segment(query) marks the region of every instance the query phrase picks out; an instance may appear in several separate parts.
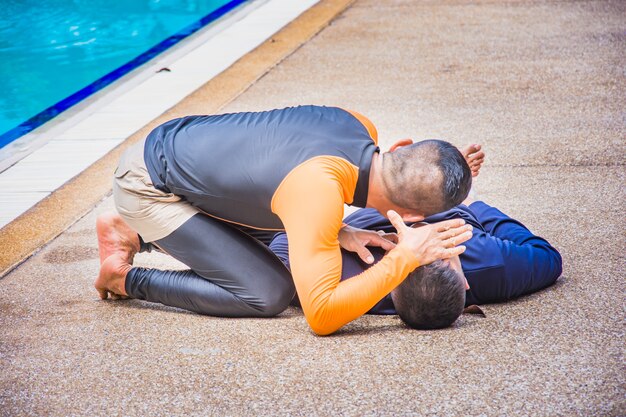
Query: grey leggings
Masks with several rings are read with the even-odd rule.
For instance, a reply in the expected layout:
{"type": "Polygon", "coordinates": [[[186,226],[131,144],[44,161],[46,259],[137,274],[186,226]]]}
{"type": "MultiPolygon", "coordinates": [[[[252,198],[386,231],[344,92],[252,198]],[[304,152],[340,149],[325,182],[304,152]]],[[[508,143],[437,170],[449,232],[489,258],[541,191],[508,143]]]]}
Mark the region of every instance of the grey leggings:
{"type": "MultiPolygon", "coordinates": [[[[295,288],[289,271],[261,240],[269,242],[267,233],[236,227],[203,214],[196,214],[171,234],[155,242],[156,246],[188,266],[190,270],[176,271],[151,269],[135,267],[127,274],[125,288],[128,295],[135,298],[177,307],[207,315],[227,317],[268,317],[276,315],[286,309],[295,294],[295,288]]],[[[142,244],[143,250],[150,250],[150,244],[142,244]]]]}

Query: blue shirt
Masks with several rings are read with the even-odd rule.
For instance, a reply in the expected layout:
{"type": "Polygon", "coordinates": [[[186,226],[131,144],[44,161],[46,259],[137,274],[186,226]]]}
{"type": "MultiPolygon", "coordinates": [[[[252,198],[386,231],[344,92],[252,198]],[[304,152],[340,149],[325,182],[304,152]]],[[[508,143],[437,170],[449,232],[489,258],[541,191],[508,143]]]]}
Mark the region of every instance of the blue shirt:
{"type": "MultiPolygon", "coordinates": [[[[429,217],[424,221],[433,223],[454,218],[462,218],[473,227],[473,237],[465,243],[467,249],[460,257],[462,267],[470,288],[466,294],[466,305],[500,302],[538,291],[554,283],[562,271],[562,259],[558,251],[545,240],[529,231],[523,224],[481,201],[476,201],[469,206],[461,205],[447,211],[429,217]]],[[[373,209],[360,209],[346,218],[345,223],[357,228],[390,232],[396,232],[388,219],[373,209]]],[[[369,267],[356,254],[342,250],[342,280],[357,275],[369,267]]],[[[285,233],[280,233],[271,241],[270,248],[289,268],[288,243],[285,233]]],[[[388,294],[368,313],[375,314],[396,314],[391,298],[388,294]]],[[[370,248],[377,262],[385,253],[378,248],[370,248]]]]}

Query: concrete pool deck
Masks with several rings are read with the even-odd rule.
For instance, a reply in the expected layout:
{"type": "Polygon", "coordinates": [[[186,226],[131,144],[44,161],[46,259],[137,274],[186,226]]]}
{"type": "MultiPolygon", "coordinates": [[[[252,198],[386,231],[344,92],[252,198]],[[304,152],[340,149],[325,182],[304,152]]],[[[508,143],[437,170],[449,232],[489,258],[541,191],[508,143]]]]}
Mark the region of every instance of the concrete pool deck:
{"type": "MultiPolygon", "coordinates": [[[[624,355],[624,163],[626,88],[626,5],[619,1],[538,2],[534,1],[391,1],[357,0],[328,26],[260,79],[220,111],[256,110],[305,103],[339,105],[365,113],[376,123],[384,148],[400,137],[442,137],[459,145],[482,142],[489,156],[476,185],[479,196],[517,218],[559,247],[564,259],[564,275],[552,289],[510,303],[484,306],[487,317],[463,316],[453,328],[431,332],[410,331],[395,317],[363,317],[329,338],[314,337],[296,308],[269,320],[232,320],[204,317],[137,301],[102,302],[91,285],[99,268],[94,224],[97,214],[113,207],[108,197],[75,224],[0,281],[0,415],[519,415],[616,416],[626,414],[624,355]]],[[[238,76],[205,85],[162,118],[208,111],[227,103],[238,76]]],[[[176,268],[167,257],[138,255],[137,264],[176,268]]],[[[100,186],[103,166],[76,186],[78,193],[100,186]]],[[[63,210],[50,205],[39,210],[40,224],[54,223],[63,210]]],[[[1,244],[3,253],[19,243],[19,230],[1,244]]],[[[252,66],[240,68],[239,77],[254,72],[252,66]]]]}

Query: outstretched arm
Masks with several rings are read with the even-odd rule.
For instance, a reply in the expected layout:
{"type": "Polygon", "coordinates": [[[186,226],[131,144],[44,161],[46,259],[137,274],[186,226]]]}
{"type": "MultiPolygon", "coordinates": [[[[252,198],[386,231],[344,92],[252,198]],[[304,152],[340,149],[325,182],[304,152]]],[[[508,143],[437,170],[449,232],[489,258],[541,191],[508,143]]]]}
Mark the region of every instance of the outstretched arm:
{"type": "Polygon", "coordinates": [[[491,256],[502,256],[501,263],[504,272],[496,275],[491,279],[490,270],[480,271],[480,276],[470,283],[470,293],[476,297],[478,302],[487,302],[502,301],[538,291],[554,283],[562,273],[562,259],[558,251],[544,239],[535,235],[520,222],[511,218],[497,209],[477,200],[468,207],[484,228],[485,232],[475,230],[472,240],[467,244],[470,249],[464,256],[487,254],[491,256]]]}

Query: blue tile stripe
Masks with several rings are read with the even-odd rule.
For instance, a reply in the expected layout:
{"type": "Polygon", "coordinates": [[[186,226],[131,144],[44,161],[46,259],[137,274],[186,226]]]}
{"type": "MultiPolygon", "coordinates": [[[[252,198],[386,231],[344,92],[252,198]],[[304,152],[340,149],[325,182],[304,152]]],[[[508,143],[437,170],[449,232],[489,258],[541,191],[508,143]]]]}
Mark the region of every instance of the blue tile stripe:
{"type": "Polygon", "coordinates": [[[120,67],[112,71],[80,90],[51,106],[6,132],[0,135],[0,149],[27,133],[33,130],[84,99],[95,93],[156,56],[224,15],[238,6],[252,0],[233,0],[186,27],[120,67]]]}

